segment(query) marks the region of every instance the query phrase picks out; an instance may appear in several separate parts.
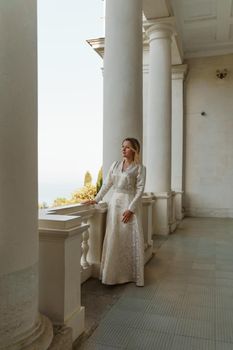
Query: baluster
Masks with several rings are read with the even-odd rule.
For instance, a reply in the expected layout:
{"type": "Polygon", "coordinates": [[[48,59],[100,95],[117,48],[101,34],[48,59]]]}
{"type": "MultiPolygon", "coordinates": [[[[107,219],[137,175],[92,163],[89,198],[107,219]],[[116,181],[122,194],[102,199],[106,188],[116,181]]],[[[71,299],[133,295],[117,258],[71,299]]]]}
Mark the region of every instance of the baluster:
{"type": "MultiPolygon", "coordinates": [[[[87,260],[87,255],[89,250],[89,246],[88,242],[89,238],[89,229],[88,229],[82,234],[83,240],[81,246],[82,255],[81,256],[81,268],[84,269],[88,268],[90,265],[87,260]]],[[[85,220],[84,223],[87,223],[87,220],[85,220]]]]}

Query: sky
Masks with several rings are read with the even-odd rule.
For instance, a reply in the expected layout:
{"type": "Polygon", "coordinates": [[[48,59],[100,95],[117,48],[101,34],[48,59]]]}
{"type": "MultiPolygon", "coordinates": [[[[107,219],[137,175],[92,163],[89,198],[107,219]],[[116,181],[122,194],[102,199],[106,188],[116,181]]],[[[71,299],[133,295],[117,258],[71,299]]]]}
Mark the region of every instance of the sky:
{"type": "Polygon", "coordinates": [[[45,201],[48,205],[57,197],[68,197],[75,190],[82,186],[84,174],[88,170],[93,176],[93,182],[96,182],[97,174],[102,164],[102,87],[103,81],[101,69],[103,65],[102,59],[98,55],[87,43],[87,39],[102,37],[104,24],[103,13],[103,0],[38,0],[38,134],[39,174],[39,203],[45,201]]]}

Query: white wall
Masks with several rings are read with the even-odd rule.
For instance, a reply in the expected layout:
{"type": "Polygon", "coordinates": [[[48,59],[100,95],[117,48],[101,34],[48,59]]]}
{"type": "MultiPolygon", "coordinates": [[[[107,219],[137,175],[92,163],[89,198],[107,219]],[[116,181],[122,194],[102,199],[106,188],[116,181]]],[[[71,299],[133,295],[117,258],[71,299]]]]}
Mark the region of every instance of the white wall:
{"type": "Polygon", "coordinates": [[[188,61],[189,70],[185,85],[185,124],[185,210],[188,215],[199,216],[233,217],[233,55],[226,55],[215,57],[192,59],[188,61]],[[222,80],[216,78],[216,70],[227,68],[229,72],[227,78],[222,80]],[[203,110],[207,116],[200,115],[203,110]]]}

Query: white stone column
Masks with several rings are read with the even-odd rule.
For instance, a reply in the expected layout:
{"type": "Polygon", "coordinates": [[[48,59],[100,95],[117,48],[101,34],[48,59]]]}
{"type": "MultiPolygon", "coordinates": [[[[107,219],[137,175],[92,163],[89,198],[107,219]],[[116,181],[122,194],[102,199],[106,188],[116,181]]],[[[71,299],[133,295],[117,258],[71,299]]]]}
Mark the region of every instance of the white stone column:
{"type": "Polygon", "coordinates": [[[149,46],[148,39],[145,32],[144,31],[143,50],[143,102],[143,152],[143,163],[146,164],[147,162],[146,158],[147,156],[146,144],[147,136],[147,113],[148,105],[147,107],[148,95],[148,90],[149,70],[149,46]]]}
{"type": "Polygon", "coordinates": [[[154,217],[156,221],[155,229],[154,233],[161,234],[167,234],[170,232],[171,186],[171,40],[173,32],[173,24],[169,21],[166,20],[150,22],[148,26],[147,33],[149,40],[150,49],[149,68],[148,106],[147,119],[147,137],[146,144],[147,154],[146,158],[147,174],[146,191],[154,193],[156,197],[154,217]]]}
{"type": "Polygon", "coordinates": [[[53,333],[50,321],[46,318],[38,314],[38,209],[37,182],[37,17],[36,8],[37,4],[35,0],[12,0],[10,1],[0,1],[0,138],[0,273],[0,349],[39,349],[44,350],[48,348],[52,340],[53,333]]]}
{"type": "Polygon", "coordinates": [[[187,70],[187,65],[178,65],[172,67],[172,170],[171,183],[172,189],[175,193],[175,215],[177,221],[182,221],[184,214],[182,209],[183,205],[183,156],[184,146],[183,141],[184,137],[183,132],[184,134],[183,126],[184,128],[184,116],[183,103],[184,97],[183,84],[184,80],[187,70]]]}
{"type": "Polygon", "coordinates": [[[103,132],[103,170],[105,175],[111,163],[121,157],[121,143],[124,138],[128,136],[135,137],[141,142],[142,138],[142,0],[106,0],[106,22],[105,33],[106,31],[104,62],[104,109],[103,132]]]}

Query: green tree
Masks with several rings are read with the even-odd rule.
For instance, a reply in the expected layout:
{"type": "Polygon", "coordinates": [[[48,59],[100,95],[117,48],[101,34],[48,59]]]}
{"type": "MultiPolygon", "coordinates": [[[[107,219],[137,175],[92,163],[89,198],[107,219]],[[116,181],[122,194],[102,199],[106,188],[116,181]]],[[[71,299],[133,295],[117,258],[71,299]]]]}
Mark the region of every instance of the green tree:
{"type": "Polygon", "coordinates": [[[98,193],[102,186],[103,182],[103,176],[102,167],[101,167],[98,173],[97,181],[96,186],[97,193],[98,193]]]}

